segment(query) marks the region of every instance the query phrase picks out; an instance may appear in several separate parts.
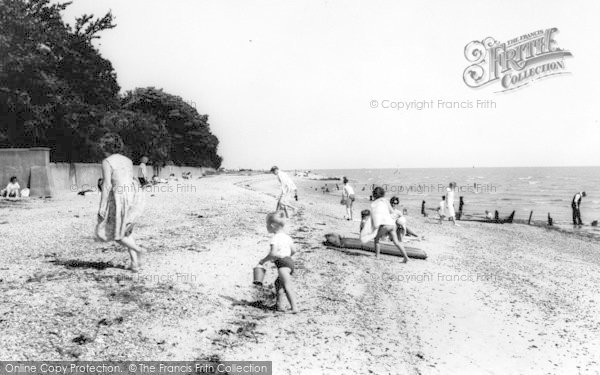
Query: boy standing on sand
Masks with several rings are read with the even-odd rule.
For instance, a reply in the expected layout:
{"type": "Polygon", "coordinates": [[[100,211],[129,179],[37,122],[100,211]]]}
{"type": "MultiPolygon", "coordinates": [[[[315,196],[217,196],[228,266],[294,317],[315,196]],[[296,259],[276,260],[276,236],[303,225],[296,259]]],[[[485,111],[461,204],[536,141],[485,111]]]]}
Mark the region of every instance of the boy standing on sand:
{"type": "Polygon", "coordinates": [[[446,216],[445,214],[446,202],[446,196],[442,196],[442,200],[439,202],[439,206],[437,210],[438,212],[439,218],[439,222],[441,225],[446,216]]]}
{"type": "Polygon", "coordinates": [[[288,209],[295,210],[295,207],[290,203],[292,198],[295,198],[297,201],[297,187],[289,176],[284,172],[280,171],[277,166],[273,166],[270,171],[277,176],[281,186],[281,193],[277,204],[276,211],[281,210],[285,213],[285,217],[289,219],[288,209]]]}
{"type": "Polygon", "coordinates": [[[346,207],[346,219],[352,222],[353,218],[353,203],[355,200],[355,196],[354,189],[350,185],[347,178],[343,176],[343,181],[342,200],[346,207]]]}
{"type": "Polygon", "coordinates": [[[284,212],[280,211],[267,214],[266,223],[268,232],[274,234],[270,243],[270,251],[268,255],[259,262],[260,266],[269,261],[273,261],[278,269],[278,277],[275,282],[277,301],[276,306],[278,311],[283,311],[284,295],[287,297],[293,313],[299,312],[296,305],[296,298],[291,279],[294,269],[294,264],[291,257],[296,251],[291,237],[284,232],[285,222],[284,212]]]}

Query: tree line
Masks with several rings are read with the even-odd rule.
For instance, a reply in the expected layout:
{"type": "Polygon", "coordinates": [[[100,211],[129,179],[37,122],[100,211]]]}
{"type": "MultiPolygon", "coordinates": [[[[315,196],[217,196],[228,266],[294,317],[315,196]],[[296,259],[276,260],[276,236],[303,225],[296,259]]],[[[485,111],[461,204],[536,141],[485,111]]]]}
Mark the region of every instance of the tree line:
{"type": "Polygon", "coordinates": [[[136,160],[145,154],[156,164],[163,165],[169,162],[180,165],[201,166],[219,168],[223,160],[217,153],[219,140],[211,133],[207,115],[202,115],[180,97],[152,87],[135,89],[121,94],[111,62],[101,56],[91,42],[103,31],[116,27],[111,12],[99,18],[85,14],[77,18],[73,26],[64,22],[60,14],[70,3],[54,4],[47,0],[0,0],[0,147],[50,147],[52,160],[58,162],[98,162],[103,156],[98,140],[108,134],[121,139],[125,148],[123,153],[136,160]]]}

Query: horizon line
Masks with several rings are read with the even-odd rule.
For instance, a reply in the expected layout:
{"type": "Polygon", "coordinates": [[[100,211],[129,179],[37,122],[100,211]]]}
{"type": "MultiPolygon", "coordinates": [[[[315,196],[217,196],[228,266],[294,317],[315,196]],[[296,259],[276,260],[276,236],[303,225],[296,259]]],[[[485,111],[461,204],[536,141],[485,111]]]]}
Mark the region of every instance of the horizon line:
{"type": "MultiPolygon", "coordinates": [[[[374,167],[350,168],[289,168],[281,167],[279,168],[285,171],[290,171],[294,170],[299,171],[328,170],[374,170],[372,169],[383,170],[387,169],[391,170],[414,169],[481,169],[504,168],[512,168],[510,169],[519,168],[600,168],[600,165],[567,165],[565,166],[483,166],[461,167],[384,167],[380,168],[374,167]]],[[[225,169],[235,169],[239,170],[241,169],[261,171],[262,170],[269,170],[269,168],[265,169],[261,168],[252,168],[240,167],[236,168],[226,167],[221,167],[225,169]]]]}

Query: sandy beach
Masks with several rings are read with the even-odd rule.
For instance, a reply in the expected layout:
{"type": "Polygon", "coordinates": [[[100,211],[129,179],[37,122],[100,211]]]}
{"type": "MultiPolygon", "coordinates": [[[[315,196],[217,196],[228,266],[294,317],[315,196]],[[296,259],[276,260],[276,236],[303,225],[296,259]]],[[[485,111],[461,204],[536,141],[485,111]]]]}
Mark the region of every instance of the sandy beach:
{"type": "MultiPolygon", "coordinates": [[[[0,201],[0,357],[6,360],[273,360],[274,374],[440,374],[452,373],[521,374],[597,374],[600,370],[600,248],[594,240],[537,227],[465,223],[458,228],[417,215],[420,207],[408,207],[410,227],[427,239],[410,244],[426,251],[429,258],[402,264],[398,258],[385,256],[378,260],[370,253],[334,250],[323,245],[324,235],[331,232],[358,238],[358,222],[344,221],[338,194],[324,194],[313,189],[320,183],[296,178],[299,189],[299,212],[291,218],[287,230],[301,250],[295,258],[297,270],[294,278],[301,314],[280,314],[271,309],[276,268],[269,264],[264,288],[252,285],[252,268],[267,252],[270,237],[264,226],[265,215],[275,207],[278,185],[273,175],[238,176],[223,175],[200,179],[172,181],[147,193],[147,208],[135,231],[139,243],[148,249],[145,267],[137,275],[125,270],[128,254],[115,244],[94,242],[93,233],[99,198],[97,193],[13,202],[0,201]]],[[[355,214],[368,206],[368,194],[359,191],[355,214]]]]}

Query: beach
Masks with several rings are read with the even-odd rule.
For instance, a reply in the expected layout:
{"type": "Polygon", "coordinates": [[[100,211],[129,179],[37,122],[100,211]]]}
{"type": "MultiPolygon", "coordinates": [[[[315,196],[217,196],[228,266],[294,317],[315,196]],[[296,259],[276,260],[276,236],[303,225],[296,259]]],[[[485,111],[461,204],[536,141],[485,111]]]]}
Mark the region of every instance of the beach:
{"type": "MultiPolygon", "coordinates": [[[[418,215],[419,207],[410,203],[409,226],[427,239],[409,244],[425,251],[429,258],[401,263],[399,258],[330,248],[323,244],[325,234],[333,232],[349,237],[358,237],[358,221],[345,221],[339,194],[322,194],[314,180],[294,179],[299,188],[298,212],[289,221],[287,231],[298,246],[294,279],[300,314],[280,314],[271,309],[276,268],[269,263],[264,288],[252,285],[252,267],[267,254],[270,237],[265,228],[265,215],[275,208],[278,185],[274,175],[221,175],[200,179],[172,181],[147,192],[146,212],[133,232],[141,245],[148,249],[143,269],[137,275],[124,269],[129,255],[115,244],[95,242],[93,234],[100,195],[95,193],[79,196],[74,193],[51,199],[33,199],[0,203],[0,357],[6,360],[262,360],[273,361],[274,374],[435,374],[458,373],[522,374],[592,374],[600,372],[600,246],[591,238],[519,224],[460,223],[460,228],[418,215]]],[[[359,190],[355,215],[368,206],[368,194],[359,190]]]]}

